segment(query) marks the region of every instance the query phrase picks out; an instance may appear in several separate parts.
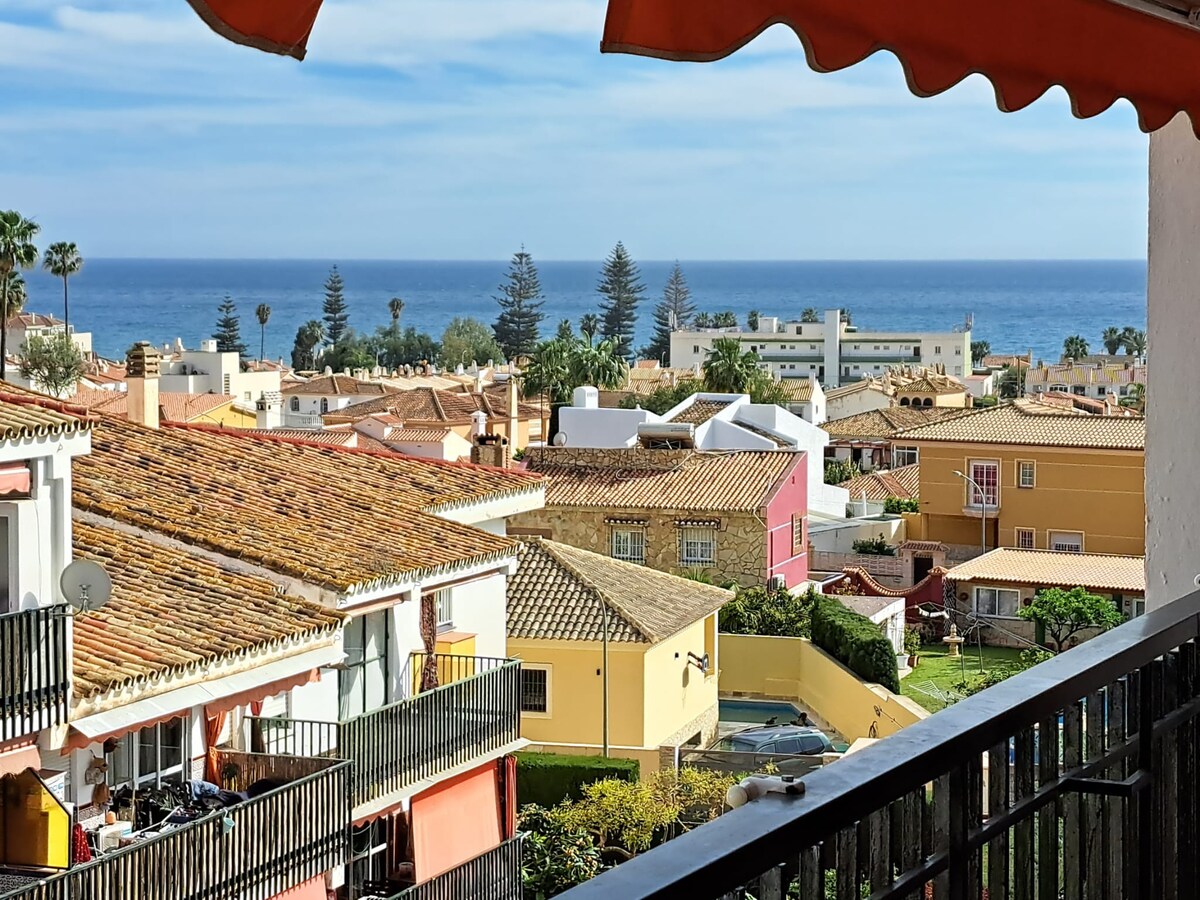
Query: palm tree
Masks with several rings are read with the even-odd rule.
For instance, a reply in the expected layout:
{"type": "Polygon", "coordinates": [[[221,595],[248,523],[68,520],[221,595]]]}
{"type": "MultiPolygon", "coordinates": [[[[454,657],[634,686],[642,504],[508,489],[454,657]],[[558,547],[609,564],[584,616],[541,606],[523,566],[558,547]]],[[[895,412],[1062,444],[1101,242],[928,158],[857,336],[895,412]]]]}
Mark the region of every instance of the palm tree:
{"type": "Polygon", "coordinates": [[[569,354],[568,361],[569,379],[573,386],[590,385],[603,389],[614,390],[625,386],[628,376],[628,363],[621,354],[617,343],[605,338],[594,345],[587,341],[579,341],[569,354]]]}
{"type": "Polygon", "coordinates": [[[1110,326],[1103,331],[1102,336],[1102,342],[1108,355],[1116,355],[1124,343],[1123,332],[1114,326],[1110,326]]]}
{"type": "Polygon", "coordinates": [[[1080,335],[1074,335],[1065,339],[1063,346],[1063,353],[1065,357],[1076,360],[1084,359],[1089,353],[1089,346],[1085,338],[1080,335]]]}
{"type": "Polygon", "coordinates": [[[30,269],[36,266],[39,254],[33,242],[41,227],[14,210],[0,211],[0,280],[4,289],[0,293],[0,311],[5,313],[3,323],[0,323],[0,380],[6,380],[8,313],[12,306],[9,295],[13,288],[12,274],[20,269],[30,269]]]}
{"type": "Polygon", "coordinates": [[[398,333],[399,327],[399,322],[405,305],[403,300],[398,297],[393,297],[388,302],[388,308],[392,322],[392,329],[393,333],[398,333]]]}
{"type": "Polygon", "coordinates": [[[43,268],[52,275],[63,279],[64,297],[64,330],[69,336],[69,310],[68,279],[79,272],[82,268],[84,261],[75,244],[71,242],[55,242],[48,247],[43,258],[43,268]]]}
{"type": "Polygon", "coordinates": [[[1129,328],[1124,336],[1123,342],[1127,356],[1128,355],[1139,357],[1145,356],[1148,344],[1146,331],[1129,328]]]}
{"type": "Polygon", "coordinates": [[[981,363],[984,358],[991,354],[991,350],[990,343],[985,340],[971,342],[970,349],[973,364],[981,363]]]}
{"type": "Polygon", "coordinates": [[[270,318],[272,310],[270,306],[266,304],[259,304],[256,308],[255,313],[260,326],[260,363],[262,363],[265,357],[265,328],[270,318]]]}
{"type": "Polygon", "coordinates": [[[25,306],[27,299],[27,294],[25,282],[20,272],[14,270],[0,277],[0,296],[4,296],[3,307],[0,311],[4,319],[4,333],[6,338],[8,320],[21,313],[25,306]]]}
{"type": "Polygon", "coordinates": [[[1121,400],[1121,405],[1133,408],[1140,412],[1144,413],[1145,409],[1146,390],[1145,384],[1139,383],[1131,383],[1128,389],[1127,397],[1121,400]]]}
{"type": "Polygon", "coordinates": [[[586,341],[590,343],[600,331],[600,319],[598,315],[589,313],[582,316],[580,320],[580,331],[586,341]]]}
{"type": "Polygon", "coordinates": [[[800,318],[801,323],[815,323],[819,322],[819,314],[817,309],[809,307],[802,310],[800,318]]]}
{"type": "Polygon", "coordinates": [[[759,375],[759,358],[756,353],[749,351],[743,352],[739,340],[732,338],[720,338],[713,342],[702,368],[704,385],[707,391],[719,393],[745,393],[759,375]]]}
{"type": "Polygon", "coordinates": [[[537,347],[523,373],[522,386],[524,395],[528,398],[546,394],[551,404],[569,401],[569,391],[571,347],[576,340],[573,336],[569,339],[559,338],[544,342],[537,347]]]}

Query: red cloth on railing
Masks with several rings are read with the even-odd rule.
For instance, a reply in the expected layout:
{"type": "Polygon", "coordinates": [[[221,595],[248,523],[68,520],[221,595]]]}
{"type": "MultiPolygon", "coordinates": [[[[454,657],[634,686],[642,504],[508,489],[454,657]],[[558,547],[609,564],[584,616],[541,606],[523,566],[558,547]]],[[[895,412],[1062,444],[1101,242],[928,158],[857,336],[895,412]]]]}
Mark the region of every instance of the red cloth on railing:
{"type": "Polygon", "coordinates": [[[88,862],[92,861],[92,855],[85,831],[80,823],[75,823],[72,830],[72,863],[76,864],[88,862]]]}

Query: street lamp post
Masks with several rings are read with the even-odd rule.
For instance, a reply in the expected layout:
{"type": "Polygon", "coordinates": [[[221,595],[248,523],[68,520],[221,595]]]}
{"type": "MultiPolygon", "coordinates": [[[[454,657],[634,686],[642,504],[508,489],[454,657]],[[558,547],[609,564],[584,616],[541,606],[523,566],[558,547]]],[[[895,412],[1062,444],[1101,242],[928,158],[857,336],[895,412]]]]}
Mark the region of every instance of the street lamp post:
{"type": "Polygon", "coordinates": [[[603,706],[602,718],[603,757],[608,758],[610,753],[609,742],[609,611],[606,603],[597,592],[596,596],[601,609],[603,633],[602,640],[602,702],[603,706]]]}
{"type": "Polygon", "coordinates": [[[986,521],[987,499],[986,494],[980,485],[972,478],[961,471],[955,470],[952,474],[963,479],[971,485],[979,494],[981,501],[981,552],[986,554],[986,521]]]}

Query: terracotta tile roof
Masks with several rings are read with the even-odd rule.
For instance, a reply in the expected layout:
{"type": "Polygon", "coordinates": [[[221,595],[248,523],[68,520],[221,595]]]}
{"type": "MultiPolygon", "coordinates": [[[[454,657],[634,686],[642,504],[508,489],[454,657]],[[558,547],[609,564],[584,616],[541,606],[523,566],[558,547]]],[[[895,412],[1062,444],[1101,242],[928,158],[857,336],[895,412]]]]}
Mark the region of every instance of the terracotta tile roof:
{"type": "Polygon", "coordinates": [[[9,318],[7,327],[11,328],[20,327],[52,327],[64,325],[64,321],[58,319],[52,315],[48,315],[31,312],[17,314],[9,318]]]}
{"type": "MultiPolygon", "coordinates": [[[[407,391],[398,391],[376,399],[366,401],[326,414],[322,420],[328,423],[342,423],[354,421],[379,413],[387,413],[405,422],[470,424],[472,414],[482,410],[491,418],[508,420],[507,400],[503,387],[501,391],[467,392],[439,390],[431,388],[415,388],[407,391]]],[[[518,418],[540,418],[542,412],[538,406],[523,402],[518,402],[518,418]]]]}
{"type": "Polygon", "coordinates": [[[91,696],[122,686],[152,681],[168,674],[200,673],[214,661],[244,654],[285,650],[291,640],[337,631],[345,615],[304,599],[278,593],[274,581],[221,568],[213,561],[112,528],[75,521],[72,526],[75,555],[102,564],[113,581],[112,599],[99,610],[73,619],[73,650],[74,687],[77,696],[91,696]]]}
{"type": "Polygon", "coordinates": [[[640,359],[635,362],[634,368],[641,370],[655,370],[661,368],[660,361],[653,359],[640,359]]]}
{"type": "Polygon", "coordinates": [[[1058,383],[1070,385],[1120,385],[1136,383],[1145,383],[1147,379],[1147,368],[1143,365],[1132,365],[1127,368],[1123,365],[1054,365],[1030,368],[1025,371],[1026,384],[1051,384],[1058,383]]]}
{"type": "Polygon", "coordinates": [[[865,495],[867,500],[880,501],[893,497],[904,499],[919,499],[919,464],[914,464],[887,471],[881,471],[862,474],[840,485],[849,491],[851,500],[861,499],[865,495]]]}
{"type": "Polygon", "coordinates": [[[695,399],[691,404],[668,420],[675,423],[702,425],[731,405],[731,401],[718,401],[702,399],[695,399]]]}
{"type": "Polygon", "coordinates": [[[392,393],[398,393],[400,389],[379,381],[363,381],[344,375],[334,375],[315,377],[309,381],[284,384],[281,389],[284,395],[372,396],[379,396],[392,393]]]}
{"type": "Polygon", "coordinates": [[[758,511],[768,502],[783,477],[803,460],[803,453],[777,450],[722,452],[651,450],[635,447],[621,450],[590,451],[579,448],[548,448],[527,455],[528,471],[546,475],[546,505],[634,509],[670,509],[704,511],[758,511]]]}
{"type": "Polygon", "coordinates": [[[1090,415],[1035,403],[1029,400],[1019,400],[998,406],[969,411],[942,421],[909,429],[896,435],[898,439],[918,441],[939,441],[1030,446],[1067,447],[1121,450],[1143,450],[1145,443],[1145,420],[1141,418],[1090,415]]]}
{"type": "Polygon", "coordinates": [[[1033,362],[1029,354],[992,354],[984,357],[982,361],[982,366],[988,368],[1002,368],[1010,366],[1022,365],[1027,367],[1033,362]]]}
{"type": "Polygon", "coordinates": [[[946,578],[960,581],[980,581],[1083,588],[1116,592],[1145,593],[1144,557],[1000,548],[951,568],[946,578]]]}
{"type": "Polygon", "coordinates": [[[386,442],[391,443],[420,442],[441,442],[453,432],[447,428],[440,429],[436,428],[405,427],[389,431],[386,436],[386,442]]]}
{"type": "Polygon", "coordinates": [[[517,574],[507,581],[507,623],[509,639],[601,641],[603,637],[603,615],[600,602],[609,608],[609,641],[656,643],[701,620],[733,598],[730,591],[544,539],[521,539],[517,574]]]}
{"type": "Polygon", "coordinates": [[[812,400],[813,384],[808,378],[785,378],[777,382],[777,387],[785,398],[792,402],[799,403],[808,402],[812,400]]]}
{"type": "Polygon", "coordinates": [[[83,411],[73,415],[48,406],[42,406],[25,401],[25,397],[41,397],[33,392],[14,393],[6,383],[0,390],[0,441],[72,433],[89,430],[95,421],[83,411]],[[26,402],[4,402],[6,393],[14,399],[26,402]]]}
{"type": "Polygon", "coordinates": [[[307,581],[344,591],[363,586],[382,586],[433,571],[450,571],[462,565],[499,559],[511,552],[510,541],[432,514],[486,499],[535,493],[541,480],[525,472],[417,459],[393,453],[374,453],[195,425],[150,429],[107,416],[93,434],[92,453],[74,462],[74,506],[176,538],[307,581]]]}
{"type": "Polygon", "coordinates": [[[356,434],[351,431],[290,429],[282,428],[277,429],[253,428],[240,430],[246,434],[263,436],[273,438],[300,441],[324,445],[346,447],[357,447],[356,434]]]}
{"type": "Polygon", "coordinates": [[[858,381],[845,385],[825,390],[825,395],[827,400],[833,400],[842,398],[866,390],[875,390],[883,393],[885,392],[881,386],[869,378],[865,378],[858,381]]]}
{"type": "Polygon", "coordinates": [[[963,415],[966,410],[957,408],[934,407],[918,408],[897,406],[866,412],[825,422],[820,427],[834,437],[845,438],[887,440],[906,429],[963,415]]]}
{"type": "MultiPolygon", "coordinates": [[[[201,419],[216,410],[231,403],[236,399],[231,395],[208,393],[200,394],[162,391],[159,396],[160,417],[162,421],[187,422],[201,419]]],[[[128,394],[122,391],[95,389],[80,387],[68,402],[98,412],[125,417],[128,413],[128,394]]]]}
{"type": "Polygon", "coordinates": [[[1103,400],[1060,391],[1052,391],[1039,394],[1031,399],[1042,405],[1083,411],[1096,415],[1111,415],[1127,417],[1136,417],[1140,415],[1134,409],[1117,405],[1110,406],[1103,400]]]}
{"type": "Polygon", "coordinates": [[[907,393],[918,393],[942,395],[963,393],[966,389],[963,385],[943,376],[927,376],[897,386],[898,392],[907,393]]]}

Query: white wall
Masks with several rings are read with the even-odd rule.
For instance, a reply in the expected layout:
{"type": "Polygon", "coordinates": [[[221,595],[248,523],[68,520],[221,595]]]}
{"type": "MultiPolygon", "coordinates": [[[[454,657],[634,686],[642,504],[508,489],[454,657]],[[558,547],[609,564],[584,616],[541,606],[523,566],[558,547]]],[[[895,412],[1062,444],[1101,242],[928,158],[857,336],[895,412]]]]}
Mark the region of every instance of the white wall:
{"type": "Polygon", "coordinates": [[[461,585],[452,589],[453,619],[454,630],[476,634],[476,655],[486,657],[506,657],[506,579],[504,575],[497,574],[486,578],[461,585]]]}
{"type": "MultiPolygon", "coordinates": [[[[1200,149],[1187,116],[1182,113],[1149,138],[1149,220],[1148,317],[1149,354],[1160,371],[1182,373],[1190,371],[1200,351],[1196,325],[1200,295],[1200,149]]],[[[1200,573],[1200,528],[1196,527],[1200,500],[1200,480],[1195,477],[1197,466],[1196,421],[1200,412],[1200,397],[1187,377],[1159,378],[1147,393],[1146,498],[1147,521],[1146,560],[1147,608],[1159,607],[1196,589],[1193,579],[1200,573]]]]}
{"type": "Polygon", "coordinates": [[[840,398],[827,399],[827,421],[832,421],[869,411],[887,408],[891,406],[891,398],[879,391],[868,389],[864,389],[849,394],[840,398]]]}
{"type": "Polygon", "coordinates": [[[632,446],[637,443],[637,429],[640,424],[662,421],[662,417],[642,409],[584,408],[571,406],[559,408],[558,430],[566,436],[566,446],[590,448],[618,448],[632,446]]]}

